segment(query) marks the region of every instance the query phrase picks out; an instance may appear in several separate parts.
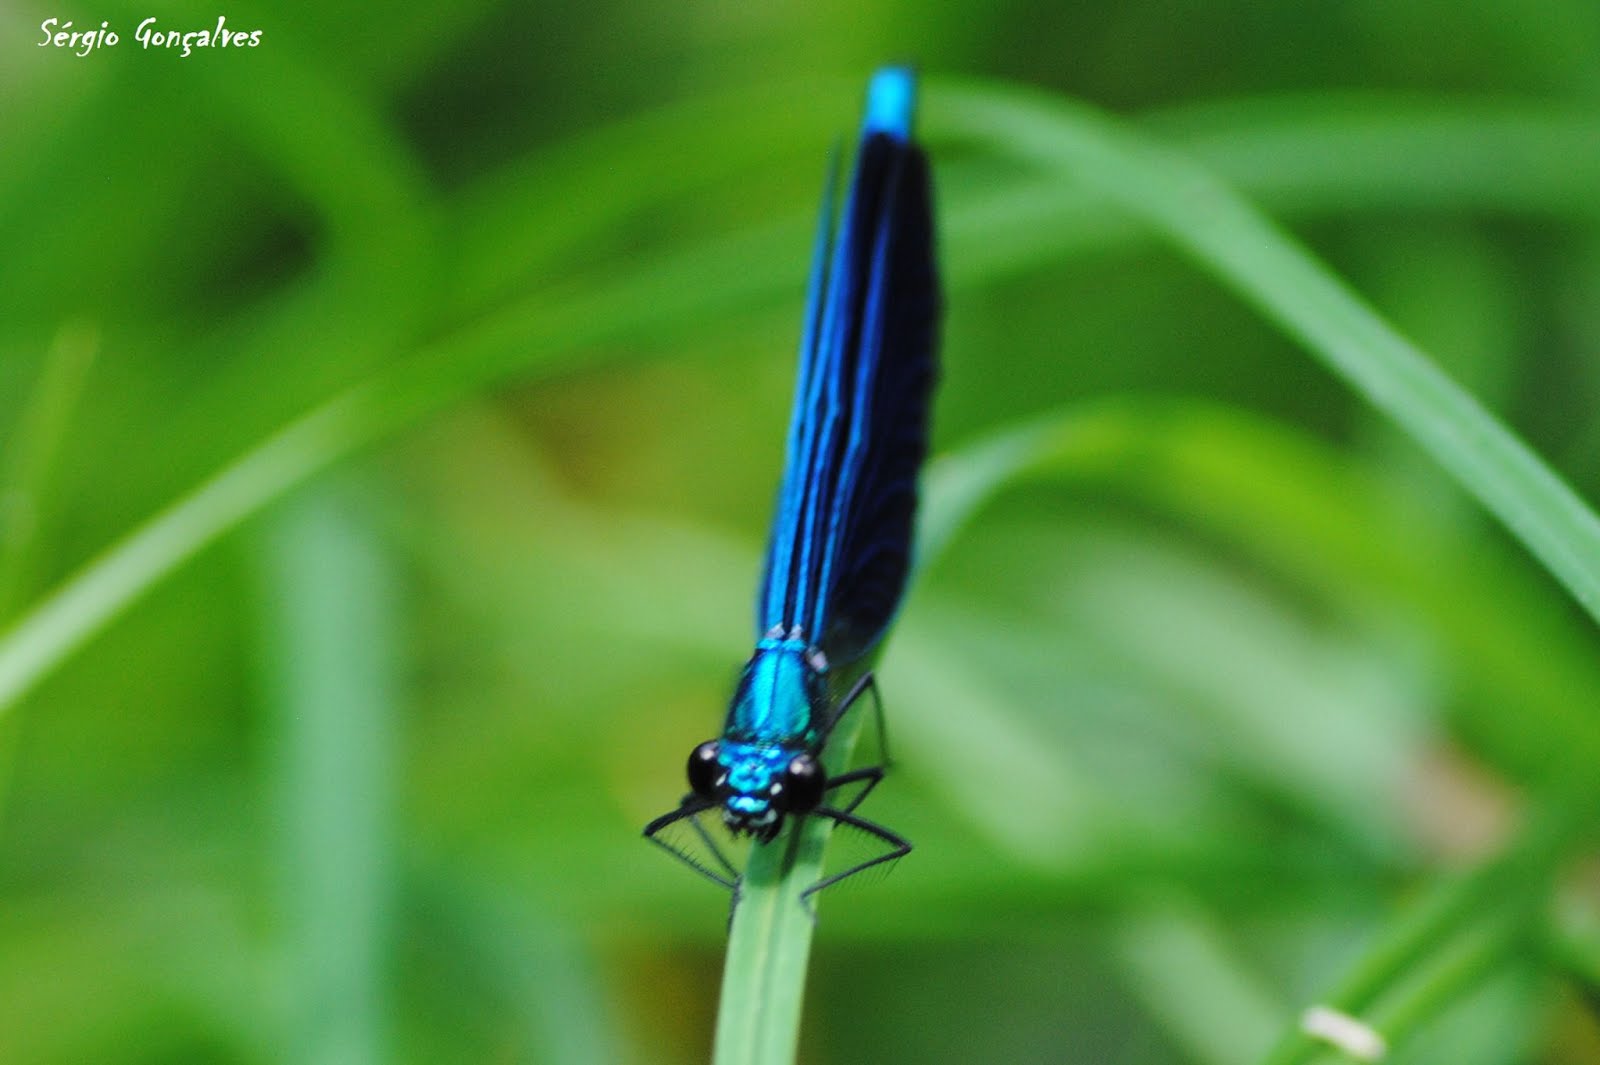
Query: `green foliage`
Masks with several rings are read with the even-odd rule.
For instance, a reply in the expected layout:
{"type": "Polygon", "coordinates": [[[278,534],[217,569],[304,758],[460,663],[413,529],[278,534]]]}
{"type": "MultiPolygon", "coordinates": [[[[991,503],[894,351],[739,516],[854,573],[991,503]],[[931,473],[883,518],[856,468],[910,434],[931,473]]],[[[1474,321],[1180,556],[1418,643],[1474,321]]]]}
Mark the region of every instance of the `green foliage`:
{"type": "MultiPolygon", "coordinates": [[[[143,10],[107,8],[125,43],[81,59],[0,26],[11,67],[0,103],[0,743],[0,1057],[7,1061],[701,1061],[711,1040],[725,903],[637,840],[638,827],[677,798],[683,754],[715,730],[738,658],[779,455],[812,212],[828,145],[850,126],[867,69],[912,54],[930,75],[924,122],[936,158],[950,311],[918,582],[880,667],[897,767],[868,809],[919,845],[888,879],[823,895],[815,930],[775,870],[754,877],[730,954],[720,1039],[784,1061],[811,963],[802,1060],[1308,1062],[1326,1047],[1296,1031],[1302,1010],[1320,1002],[1375,1025],[1399,1062],[1596,1061],[1597,895],[1579,855],[1592,843],[1600,740],[1595,519],[1559,478],[1595,489],[1595,89],[1600,23],[1585,5],[1459,7],[1446,40],[1425,4],[1214,8],[1180,17],[1162,5],[718,10],[449,7],[400,11],[279,6],[260,49],[238,54],[142,54],[130,39],[143,10]]],[[[190,7],[160,19],[211,25],[218,12],[190,7]]]]}

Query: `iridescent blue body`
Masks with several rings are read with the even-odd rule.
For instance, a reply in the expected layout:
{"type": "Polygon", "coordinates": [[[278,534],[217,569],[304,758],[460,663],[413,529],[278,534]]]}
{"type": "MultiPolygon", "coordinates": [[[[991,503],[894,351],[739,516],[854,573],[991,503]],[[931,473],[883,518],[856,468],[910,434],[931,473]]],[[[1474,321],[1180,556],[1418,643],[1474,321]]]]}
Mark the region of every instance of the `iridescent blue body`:
{"type": "Polygon", "coordinates": [[[827,698],[824,671],[806,640],[776,637],[760,640],[739,681],[718,749],[718,764],[725,769],[727,794],[722,799],[732,827],[759,826],[775,820],[771,799],[772,790],[796,755],[812,750],[818,739],[817,717],[827,698]]]}
{"type": "Polygon", "coordinates": [[[730,884],[733,873],[713,869],[656,835],[666,826],[717,806],[728,829],[765,840],[775,836],[787,815],[817,814],[865,828],[889,844],[892,850],[864,867],[909,851],[904,839],[852,813],[884,772],[880,765],[827,779],[820,758],[834,725],[873,681],[865,666],[897,610],[909,570],[917,478],[925,453],[940,300],[934,260],[931,198],[926,158],[911,136],[916,82],[911,70],[896,67],[879,70],[870,83],[854,170],[836,234],[830,174],[812,263],[784,472],[756,607],[757,644],[738,682],[721,737],[696,747],[688,765],[692,790],[679,808],[648,825],[645,834],[717,881],[730,884]],[[828,792],[847,782],[865,783],[852,802],[840,809],[822,802],[828,792]]]}

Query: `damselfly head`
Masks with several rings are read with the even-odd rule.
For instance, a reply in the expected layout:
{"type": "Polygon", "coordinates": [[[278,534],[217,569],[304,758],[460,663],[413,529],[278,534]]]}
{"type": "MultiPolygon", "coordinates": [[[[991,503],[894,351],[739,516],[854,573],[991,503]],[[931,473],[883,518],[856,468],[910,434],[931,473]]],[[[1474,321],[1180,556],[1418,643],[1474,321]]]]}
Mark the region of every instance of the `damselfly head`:
{"type": "Polygon", "coordinates": [[[781,827],[784,815],[807,813],[819,805],[826,783],[826,774],[818,759],[806,750],[797,751],[782,745],[711,740],[696,746],[688,759],[687,776],[695,795],[722,805],[725,825],[736,835],[751,835],[764,841],[773,838],[781,827]]]}

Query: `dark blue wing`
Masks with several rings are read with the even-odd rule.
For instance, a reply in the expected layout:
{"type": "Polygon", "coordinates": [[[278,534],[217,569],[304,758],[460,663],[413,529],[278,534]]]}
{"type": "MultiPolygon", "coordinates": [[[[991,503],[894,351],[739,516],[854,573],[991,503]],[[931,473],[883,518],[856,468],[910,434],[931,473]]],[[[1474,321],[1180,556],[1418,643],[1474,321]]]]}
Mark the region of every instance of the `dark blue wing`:
{"type": "Polygon", "coordinates": [[[860,657],[878,640],[898,606],[908,571],[917,475],[926,451],[928,401],[934,375],[939,307],[927,161],[909,136],[914,84],[908,70],[881,71],[873,81],[852,181],[837,239],[829,244],[830,204],[826,201],[813,269],[785,471],[758,609],[758,631],[799,628],[836,663],[860,657]]]}

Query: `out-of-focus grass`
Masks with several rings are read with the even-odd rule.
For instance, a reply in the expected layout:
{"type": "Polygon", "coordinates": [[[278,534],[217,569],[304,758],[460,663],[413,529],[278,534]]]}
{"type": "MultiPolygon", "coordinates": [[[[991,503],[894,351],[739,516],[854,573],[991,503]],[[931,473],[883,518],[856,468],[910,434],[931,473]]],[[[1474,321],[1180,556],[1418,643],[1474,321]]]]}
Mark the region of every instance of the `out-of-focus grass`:
{"type": "MultiPolygon", "coordinates": [[[[793,225],[724,241],[601,281],[593,288],[552,301],[533,298],[468,325],[381,376],[357,386],[293,422],[157,518],[29,619],[29,626],[0,648],[0,706],[12,700],[86,632],[91,632],[149,583],[206,542],[323,465],[374,438],[514,371],[528,378],[531,363],[545,373],[558,372],[588,346],[701,321],[780,290],[793,272],[777,252],[797,240],[793,225]]],[[[1075,247],[1085,234],[1105,235],[1091,198],[1074,195],[1059,176],[1002,193],[975,191],[972,222],[960,202],[950,212],[952,274],[972,282],[986,276],[973,263],[1000,274],[1038,256],[1075,247]],[[991,250],[965,256],[961,234],[991,250]],[[1076,214],[1040,221],[1063,202],[1076,214]],[[1004,259],[994,256],[993,245],[1009,248],[1004,259]]],[[[1559,117],[1539,115],[1520,138],[1505,135],[1498,110],[1485,117],[1488,135],[1472,140],[1457,126],[1455,114],[1414,116],[1397,137],[1392,125],[1379,126],[1383,136],[1357,136],[1358,161],[1381,152],[1404,155],[1450,147],[1450,166],[1411,175],[1415,185],[1448,184],[1450,191],[1506,209],[1527,196],[1542,210],[1558,210],[1567,190],[1563,181],[1504,186],[1461,181],[1461,155],[1481,167],[1504,151],[1530,148],[1552,158],[1564,147],[1574,152],[1578,165],[1550,166],[1564,174],[1600,167],[1600,153],[1586,154],[1583,130],[1559,117]]],[[[654,141],[642,134],[623,143],[622,159],[589,156],[588,145],[572,154],[591,159],[589,172],[637,168],[654,141]]],[[[1351,140],[1347,130],[1334,126],[1326,147],[1303,134],[1286,154],[1335,150],[1351,140]]],[[[676,114],[647,131],[656,138],[681,137],[681,121],[676,114]]],[[[1283,151],[1281,131],[1267,130],[1267,146],[1283,151]]],[[[546,229],[537,219],[528,228],[542,239],[546,229]]],[[[1245,159],[1263,147],[1246,139],[1245,159]]]]}
{"type": "Polygon", "coordinates": [[[399,706],[395,591],[386,553],[347,492],[326,489],[306,494],[273,524],[266,547],[263,577],[264,685],[275,722],[269,776],[281,826],[282,897],[286,916],[285,986],[291,989],[291,1023],[284,1055],[298,1061],[368,1065],[389,1059],[387,973],[392,963],[395,870],[394,780],[399,706]]]}
{"type": "MultiPolygon", "coordinates": [[[[677,795],[682,753],[714,728],[738,657],[779,450],[804,253],[823,158],[873,61],[916,53],[928,68],[1040,83],[1122,109],[1303,234],[1341,273],[1585,487],[1593,392],[1593,15],[1563,4],[1458,11],[1452,48],[1434,47],[1410,5],[1260,19],[1224,5],[1201,20],[1075,7],[751,14],[745,21],[467,6],[436,12],[274,11],[270,51],[176,61],[123,49],[80,60],[34,48],[28,17],[0,29],[9,64],[0,109],[0,468],[16,468],[49,349],[66,321],[94,328],[100,352],[40,488],[52,515],[22,568],[0,662],[18,748],[0,840],[0,1056],[9,1061],[268,1060],[306,1033],[286,981],[296,927],[282,838],[307,840],[301,863],[355,859],[280,821],[275,731],[254,663],[353,684],[372,645],[326,659],[261,654],[259,566],[203,547],[325,466],[385,436],[353,519],[393,570],[395,757],[387,771],[397,858],[371,874],[395,911],[354,994],[390,1002],[389,1060],[703,1060],[724,915],[722,901],[636,843],[636,827],[677,795]],[[145,546],[117,556],[71,611],[40,612],[50,588],[116,543],[145,546]],[[308,411],[311,420],[198,497],[184,494],[308,411]],[[155,514],[154,539],[122,539],[155,514]]],[[[1373,1018],[1416,1029],[1406,1060],[1594,1059],[1600,1041],[1555,986],[1592,979],[1591,889],[1569,872],[1559,922],[1542,921],[1550,867],[1490,857],[1519,825],[1582,803],[1554,786],[1593,741],[1594,636],[1554,586],[1286,344],[1089,191],[985,147],[986,132],[931,104],[952,307],[934,499],[1012,441],[1059,433],[1061,463],[998,497],[920,580],[882,670],[899,770],[871,805],[920,846],[890,879],[827,905],[806,1039],[818,1060],[1212,1060],[1249,1051],[1347,973],[1387,972],[1373,1018]],[[1459,871],[1506,905],[1454,905],[1459,871]]],[[[337,594],[291,575],[282,603],[337,594]]]]}
{"type": "Polygon", "coordinates": [[[37,385],[28,396],[8,448],[4,471],[0,473],[0,495],[4,500],[0,523],[0,619],[11,615],[18,587],[26,583],[31,551],[37,547],[49,507],[43,488],[50,482],[56,455],[71,423],[72,413],[97,346],[97,337],[90,330],[68,326],[59,333],[46,356],[37,385]]]}

